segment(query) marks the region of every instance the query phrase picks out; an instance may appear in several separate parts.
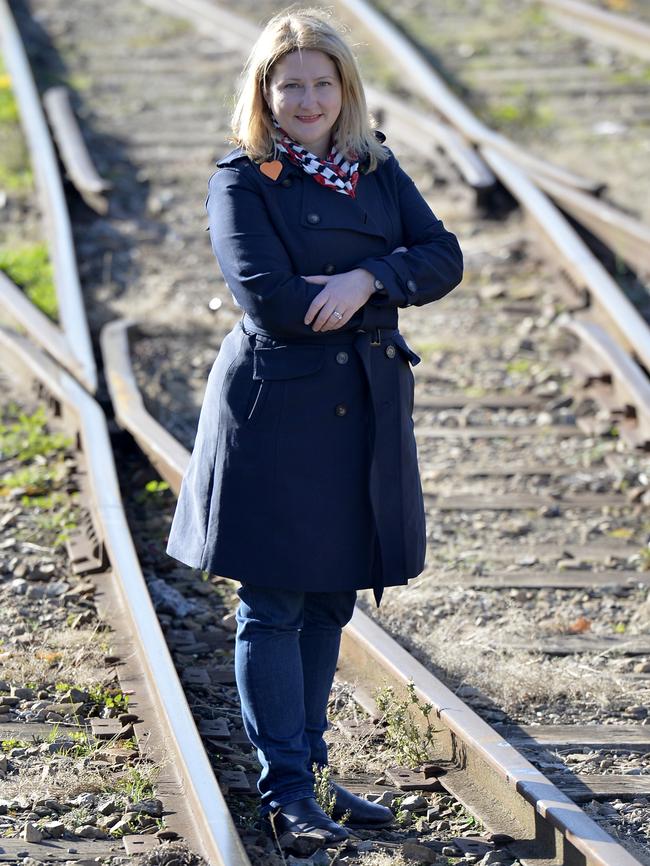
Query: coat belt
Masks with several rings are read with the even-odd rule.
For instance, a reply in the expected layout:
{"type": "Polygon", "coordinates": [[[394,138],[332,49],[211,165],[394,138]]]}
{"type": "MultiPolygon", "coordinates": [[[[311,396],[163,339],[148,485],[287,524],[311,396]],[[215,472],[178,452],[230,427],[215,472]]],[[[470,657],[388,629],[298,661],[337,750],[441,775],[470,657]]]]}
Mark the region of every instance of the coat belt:
{"type": "Polygon", "coordinates": [[[356,342],[358,335],[368,335],[370,345],[378,346],[390,339],[398,330],[394,327],[374,327],[368,330],[361,329],[344,331],[340,330],[321,332],[316,332],[308,336],[289,337],[268,331],[256,324],[246,313],[240,321],[240,326],[245,334],[259,336],[272,340],[279,341],[288,345],[298,344],[305,345],[349,345],[356,342]]]}

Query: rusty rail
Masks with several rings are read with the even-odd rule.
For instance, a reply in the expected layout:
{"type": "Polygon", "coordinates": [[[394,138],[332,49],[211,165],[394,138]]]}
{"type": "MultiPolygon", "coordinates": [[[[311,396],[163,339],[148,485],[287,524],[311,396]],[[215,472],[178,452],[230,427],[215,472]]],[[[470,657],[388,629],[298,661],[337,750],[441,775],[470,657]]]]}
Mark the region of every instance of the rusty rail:
{"type": "Polygon", "coordinates": [[[69,90],[61,86],[48,88],[43,95],[43,101],[57,146],[68,175],[75,187],[86,203],[98,213],[105,214],[108,210],[108,202],[103,193],[111,189],[112,184],[100,176],[92,161],[71,105],[69,90]]]}
{"type": "Polygon", "coordinates": [[[155,718],[164,730],[162,739],[174,758],[174,767],[179,778],[179,799],[175,812],[183,814],[184,834],[189,844],[198,848],[213,866],[251,866],[220,790],[196,727],[145,583],[124,512],[105,416],[99,405],[76,381],[19,334],[0,327],[0,361],[3,367],[11,369],[27,382],[36,380],[49,397],[63,407],[79,437],[87,466],[92,499],[91,506],[123,600],[130,631],[140,648],[142,665],[155,706],[155,718]]]}
{"type": "Polygon", "coordinates": [[[611,336],[596,323],[587,321],[579,317],[563,314],[558,321],[559,326],[580,340],[580,354],[589,357],[589,366],[596,369],[595,379],[603,383],[598,389],[598,400],[620,417],[620,434],[634,447],[650,450],[650,381],[647,376],[611,336]]]}

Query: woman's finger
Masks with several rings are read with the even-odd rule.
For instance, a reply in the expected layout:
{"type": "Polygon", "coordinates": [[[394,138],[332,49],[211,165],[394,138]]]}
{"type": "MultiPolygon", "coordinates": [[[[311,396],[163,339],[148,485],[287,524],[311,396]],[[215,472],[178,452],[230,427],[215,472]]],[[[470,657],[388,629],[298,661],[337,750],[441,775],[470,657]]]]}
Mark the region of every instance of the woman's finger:
{"type": "Polygon", "coordinates": [[[337,307],[337,310],[342,313],[342,318],[339,319],[333,315],[328,321],[326,330],[337,330],[341,328],[349,321],[352,316],[353,311],[351,310],[347,311],[347,312],[337,307]]]}
{"type": "Polygon", "coordinates": [[[321,331],[330,331],[339,329],[347,323],[351,317],[354,311],[353,309],[348,309],[339,303],[332,309],[341,314],[340,319],[338,316],[331,314],[321,329],[321,331]]]}
{"type": "Polygon", "coordinates": [[[313,319],[329,300],[329,293],[323,290],[313,299],[305,315],[304,322],[307,325],[311,324],[313,319]]]}
{"type": "Polygon", "coordinates": [[[339,317],[333,314],[335,311],[343,315],[343,310],[339,309],[334,299],[330,299],[326,305],[321,310],[312,326],[315,331],[323,331],[332,330],[337,326],[339,321],[343,321],[339,317]]]}
{"type": "Polygon", "coordinates": [[[302,276],[302,280],[303,279],[308,282],[313,283],[325,285],[330,279],[330,277],[323,275],[311,275],[309,276],[302,276]]]}

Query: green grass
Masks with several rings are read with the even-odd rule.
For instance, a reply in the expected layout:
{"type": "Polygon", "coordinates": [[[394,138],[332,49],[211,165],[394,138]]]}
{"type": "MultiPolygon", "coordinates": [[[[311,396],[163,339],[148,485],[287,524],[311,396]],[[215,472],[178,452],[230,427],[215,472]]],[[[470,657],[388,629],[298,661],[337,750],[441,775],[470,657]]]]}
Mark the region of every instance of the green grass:
{"type": "Polygon", "coordinates": [[[12,462],[11,470],[0,475],[0,496],[20,496],[21,504],[32,511],[32,520],[29,527],[24,530],[29,540],[36,526],[53,547],[59,547],[66,540],[69,530],[76,526],[76,511],[74,497],[62,488],[70,473],[65,461],[71,441],[66,435],[47,431],[45,411],[42,406],[31,414],[23,412],[15,403],[5,406],[0,421],[0,459],[3,463],[12,462]]]}
{"type": "Polygon", "coordinates": [[[519,97],[514,96],[508,101],[486,105],[483,114],[487,122],[494,127],[505,130],[510,130],[514,128],[539,130],[549,126],[554,121],[554,115],[550,107],[537,103],[524,94],[519,97]]]}
{"type": "Polygon", "coordinates": [[[132,766],[127,771],[115,784],[115,790],[123,792],[127,797],[130,802],[135,803],[154,796],[154,791],[152,773],[145,770],[138,766],[132,766]]]}
{"type": "Polygon", "coordinates": [[[33,179],[27,149],[20,129],[18,108],[11,87],[11,81],[0,56],[0,188],[15,193],[24,193],[31,192],[33,188],[33,179]]]}
{"type": "Polygon", "coordinates": [[[8,752],[15,748],[25,748],[32,744],[26,741],[14,738],[10,738],[0,741],[0,749],[4,752],[8,752]]]}
{"type": "Polygon", "coordinates": [[[156,479],[152,479],[145,484],[143,489],[135,495],[136,501],[140,504],[160,504],[166,501],[166,495],[169,490],[169,484],[165,481],[156,479]]]}
{"type": "Polygon", "coordinates": [[[532,365],[532,360],[525,358],[515,358],[507,364],[506,368],[508,373],[513,374],[524,374],[529,372],[532,365]]]}
{"type": "Polygon", "coordinates": [[[10,417],[9,423],[0,423],[0,455],[3,459],[15,458],[22,462],[32,460],[38,455],[46,457],[58,451],[68,448],[72,443],[69,437],[59,433],[49,433],[46,429],[46,418],[44,408],[40,407],[30,415],[26,414],[14,404],[6,409],[10,417]]]}
{"type": "Polygon", "coordinates": [[[120,691],[113,688],[105,688],[101,686],[97,686],[88,690],[90,700],[98,707],[102,708],[106,707],[119,710],[125,713],[128,709],[129,696],[124,694],[120,691]]]}
{"type": "Polygon", "coordinates": [[[58,316],[58,306],[52,273],[52,269],[46,245],[41,243],[0,249],[0,267],[14,283],[23,289],[28,298],[44,313],[55,322],[58,316]]]}

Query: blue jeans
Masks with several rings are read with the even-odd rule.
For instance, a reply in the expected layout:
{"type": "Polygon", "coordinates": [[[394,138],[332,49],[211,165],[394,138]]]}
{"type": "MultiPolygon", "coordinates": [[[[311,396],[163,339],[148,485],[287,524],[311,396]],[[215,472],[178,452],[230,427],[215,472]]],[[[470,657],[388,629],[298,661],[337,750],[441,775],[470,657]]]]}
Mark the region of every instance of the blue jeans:
{"type": "Polygon", "coordinates": [[[314,796],[313,764],[327,765],[327,747],[322,736],[327,726],[327,704],[337,662],[342,627],[351,619],[357,592],[306,593],[257,587],[247,584],[240,586],[235,656],[235,669],[245,731],[252,744],[256,747],[262,770],[258,783],[262,814],[298,799],[314,796]]]}

